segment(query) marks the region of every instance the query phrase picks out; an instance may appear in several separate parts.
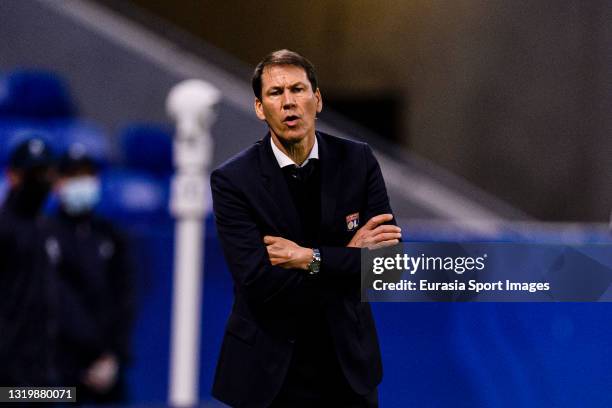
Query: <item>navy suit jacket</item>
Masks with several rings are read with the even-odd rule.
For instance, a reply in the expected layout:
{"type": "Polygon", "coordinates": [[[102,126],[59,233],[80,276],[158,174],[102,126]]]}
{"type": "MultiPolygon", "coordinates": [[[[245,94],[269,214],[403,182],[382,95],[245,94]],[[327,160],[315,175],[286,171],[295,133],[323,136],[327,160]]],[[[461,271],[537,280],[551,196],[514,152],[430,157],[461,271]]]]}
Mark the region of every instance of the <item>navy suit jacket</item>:
{"type": "Polygon", "coordinates": [[[234,303],[223,340],[213,387],[213,396],[233,406],[248,407],[264,407],[270,404],[282,386],[291,358],[300,315],[314,302],[322,302],[338,359],[347,380],[355,392],[366,395],[381,382],[382,370],[378,341],[370,304],[360,302],[360,249],[346,247],[358,228],[349,229],[347,216],[359,213],[359,227],[373,216],[392,212],[379,166],[368,145],[339,138],[317,132],[321,177],[320,273],[312,279],[302,270],[286,269],[271,265],[263,240],[264,235],[281,236],[303,246],[302,228],[285,179],[270,146],[270,135],[223,164],[211,174],[211,184],[216,225],[224,254],[234,282],[234,303]]]}

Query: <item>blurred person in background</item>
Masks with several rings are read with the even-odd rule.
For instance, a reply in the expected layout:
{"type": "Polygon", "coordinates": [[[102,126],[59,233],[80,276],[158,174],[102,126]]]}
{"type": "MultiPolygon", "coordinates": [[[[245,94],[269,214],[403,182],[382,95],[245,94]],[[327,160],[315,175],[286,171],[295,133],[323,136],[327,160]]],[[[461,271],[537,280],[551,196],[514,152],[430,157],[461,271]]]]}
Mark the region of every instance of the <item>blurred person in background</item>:
{"type": "Polygon", "coordinates": [[[77,385],[77,398],[80,403],[103,403],[120,402],[125,400],[124,370],[129,356],[129,341],[133,318],[133,269],[129,259],[126,239],[112,224],[94,215],[93,211],[100,199],[99,165],[82,144],[73,144],[59,160],[59,175],[55,188],[59,203],[59,210],[55,219],[58,240],[63,253],[59,268],[61,302],[59,307],[61,314],[59,340],[60,369],[63,383],[77,385]]]}
{"type": "Polygon", "coordinates": [[[56,367],[57,305],[56,266],[61,256],[59,245],[53,234],[48,220],[40,215],[54,178],[53,155],[49,143],[37,134],[28,135],[10,154],[6,176],[10,190],[0,211],[0,386],[40,386],[57,385],[58,377],[56,367]]]}

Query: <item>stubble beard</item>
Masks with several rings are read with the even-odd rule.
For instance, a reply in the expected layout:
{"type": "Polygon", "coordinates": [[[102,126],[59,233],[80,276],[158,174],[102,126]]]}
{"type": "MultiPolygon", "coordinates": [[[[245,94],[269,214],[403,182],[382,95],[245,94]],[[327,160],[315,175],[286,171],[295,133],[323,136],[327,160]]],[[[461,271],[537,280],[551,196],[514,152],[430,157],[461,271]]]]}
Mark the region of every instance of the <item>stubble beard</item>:
{"type": "Polygon", "coordinates": [[[307,136],[300,138],[294,138],[286,139],[281,137],[276,134],[276,138],[283,147],[291,159],[298,164],[301,164],[305,159],[307,155],[306,146],[307,136]]]}
{"type": "Polygon", "coordinates": [[[281,143],[287,152],[288,155],[293,159],[300,158],[305,152],[305,147],[302,142],[306,139],[296,140],[284,140],[279,138],[280,143],[281,143]]]}

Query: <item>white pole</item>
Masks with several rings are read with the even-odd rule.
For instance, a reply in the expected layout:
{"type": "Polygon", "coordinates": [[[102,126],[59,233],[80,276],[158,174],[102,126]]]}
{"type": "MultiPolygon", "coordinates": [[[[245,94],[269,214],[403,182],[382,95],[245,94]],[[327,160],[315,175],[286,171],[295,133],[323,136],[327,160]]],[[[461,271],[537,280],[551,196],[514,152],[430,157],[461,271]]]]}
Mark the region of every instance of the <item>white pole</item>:
{"type": "Polygon", "coordinates": [[[207,174],[212,154],[212,141],[209,130],[215,118],[213,108],[220,98],[220,92],[211,85],[201,80],[186,80],[173,87],[167,98],[167,112],[177,122],[174,143],[174,163],[177,171],[172,180],[170,209],[176,219],[172,317],[172,328],[170,358],[169,405],[176,407],[190,407],[196,405],[198,398],[200,317],[203,274],[202,269],[202,256],[206,202],[207,174]]]}
{"type": "Polygon", "coordinates": [[[174,278],[171,351],[169,402],[171,406],[184,407],[193,406],[197,400],[198,392],[199,330],[201,295],[201,266],[200,243],[203,232],[200,223],[196,220],[178,220],[176,227],[175,270],[174,278]]]}

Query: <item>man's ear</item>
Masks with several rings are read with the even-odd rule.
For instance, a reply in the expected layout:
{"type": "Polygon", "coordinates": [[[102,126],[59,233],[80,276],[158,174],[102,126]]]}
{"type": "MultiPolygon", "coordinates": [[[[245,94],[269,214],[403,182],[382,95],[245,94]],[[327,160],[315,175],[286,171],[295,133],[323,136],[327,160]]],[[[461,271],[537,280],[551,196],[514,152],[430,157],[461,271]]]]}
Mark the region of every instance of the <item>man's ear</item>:
{"type": "Polygon", "coordinates": [[[317,88],[314,95],[317,101],[317,107],[316,112],[319,113],[322,111],[323,106],[323,102],[321,93],[319,88],[317,88]]]}
{"type": "Polygon", "coordinates": [[[260,120],[265,121],[266,119],[263,111],[263,107],[260,99],[256,97],[254,101],[254,108],[257,116],[260,120]]]}

